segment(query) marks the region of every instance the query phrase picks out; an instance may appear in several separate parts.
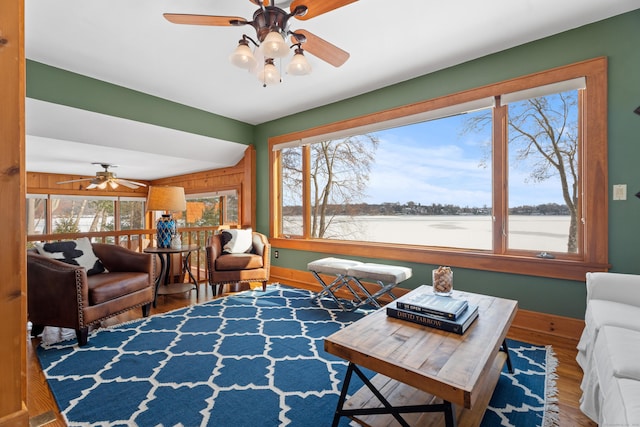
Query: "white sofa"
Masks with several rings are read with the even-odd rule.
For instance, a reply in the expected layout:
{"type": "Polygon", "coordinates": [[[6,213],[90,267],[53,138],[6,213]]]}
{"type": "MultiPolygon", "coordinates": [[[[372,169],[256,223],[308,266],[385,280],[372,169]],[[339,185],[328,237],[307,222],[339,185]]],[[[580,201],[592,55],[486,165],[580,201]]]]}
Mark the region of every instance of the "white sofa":
{"type": "Polygon", "coordinates": [[[587,306],[585,316],[585,327],[578,345],[577,361],[584,373],[581,386],[582,392],[580,407],[583,413],[602,426],[640,426],[640,275],[613,273],[588,273],[586,277],[587,295],[587,306]]]}

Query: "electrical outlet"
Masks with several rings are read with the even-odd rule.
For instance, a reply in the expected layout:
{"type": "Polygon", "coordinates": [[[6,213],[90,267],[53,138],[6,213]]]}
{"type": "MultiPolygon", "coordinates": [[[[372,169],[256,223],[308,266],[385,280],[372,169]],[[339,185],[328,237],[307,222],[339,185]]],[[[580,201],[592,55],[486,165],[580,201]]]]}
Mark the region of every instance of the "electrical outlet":
{"type": "Polygon", "coordinates": [[[279,258],[279,251],[277,250],[274,251],[274,256],[276,259],[279,258]]]}
{"type": "Polygon", "coordinates": [[[627,186],[628,185],[624,184],[613,185],[613,200],[626,200],[627,198],[627,186]]]}

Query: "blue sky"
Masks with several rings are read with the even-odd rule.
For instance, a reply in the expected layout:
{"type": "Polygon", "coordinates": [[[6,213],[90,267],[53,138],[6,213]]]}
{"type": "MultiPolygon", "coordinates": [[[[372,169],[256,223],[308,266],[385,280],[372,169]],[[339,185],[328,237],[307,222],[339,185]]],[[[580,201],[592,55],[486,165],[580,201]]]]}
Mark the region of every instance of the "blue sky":
{"type": "MultiPolygon", "coordinates": [[[[487,159],[488,153],[484,143],[490,140],[489,130],[485,135],[460,134],[466,114],[443,119],[390,130],[377,132],[380,142],[371,171],[369,185],[365,202],[374,204],[388,202],[405,203],[411,201],[422,204],[438,203],[474,207],[491,206],[491,168],[482,166],[482,160],[487,159]]],[[[510,206],[555,202],[563,204],[558,179],[553,179],[540,183],[526,183],[527,174],[513,169],[510,173],[510,206]]]]}

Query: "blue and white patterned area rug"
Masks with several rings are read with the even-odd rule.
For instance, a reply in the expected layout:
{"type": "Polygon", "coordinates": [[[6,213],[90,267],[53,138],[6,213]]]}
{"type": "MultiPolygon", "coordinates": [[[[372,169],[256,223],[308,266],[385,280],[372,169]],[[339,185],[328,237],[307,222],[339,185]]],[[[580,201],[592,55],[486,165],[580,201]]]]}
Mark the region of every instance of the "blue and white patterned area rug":
{"type": "MultiPolygon", "coordinates": [[[[343,312],[326,300],[319,305],[311,300],[312,292],[271,284],[266,291],[250,291],[97,331],[90,336],[88,345],[79,348],[73,340],[38,348],[40,363],[63,416],[70,426],[217,426],[327,426],[331,424],[347,365],[345,361],[323,351],[323,338],[364,316],[364,312],[343,312]]],[[[510,341],[515,375],[502,374],[482,426],[548,426],[554,424],[557,413],[551,398],[555,365],[551,349],[510,341]]],[[[354,379],[352,386],[354,390],[361,386],[354,379]]],[[[342,418],[341,426],[349,425],[348,419],[342,418]]]]}

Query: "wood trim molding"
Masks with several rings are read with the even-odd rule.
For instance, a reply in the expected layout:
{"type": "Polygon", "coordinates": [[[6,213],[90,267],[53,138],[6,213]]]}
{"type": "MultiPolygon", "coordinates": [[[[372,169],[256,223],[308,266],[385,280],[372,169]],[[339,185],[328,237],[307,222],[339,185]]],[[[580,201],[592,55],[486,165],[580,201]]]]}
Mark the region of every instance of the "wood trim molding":
{"type": "MultiPolygon", "coordinates": [[[[584,321],[580,319],[527,310],[518,309],[514,320],[511,327],[535,333],[542,333],[555,336],[562,339],[571,341],[577,344],[584,328],[584,321]]],[[[270,281],[318,292],[322,289],[310,272],[280,267],[276,266],[271,267],[270,281]]],[[[396,296],[401,296],[411,290],[398,287],[393,291],[396,296]]],[[[364,283],[370,292],[380,286],[371,283],[364,283]]],[[[338,295],[348,298],[350,296],[345,290],[345,293],[338,292],[338,295]]],[[[390,302],[390,297],[382,298],[385,303],[390,302]]],[[[327,279],[334,280],[329,275],[327,279]]]]}
{"type": "Polygon", "coordinates": [[[0,82],[0,148],[0,205],[3,209],[3,249],[0,255],[0,310],[2,317],[0,324],[0,338],[2,342],[0,349],[0,427],[28,425],[27,396],[27,338],[26,267],[26,207],[25,192],[26,188],[25,167],[25,95],[24,1],[1,1],[0,6],[0,68],[2,75],[0,82]]]}

